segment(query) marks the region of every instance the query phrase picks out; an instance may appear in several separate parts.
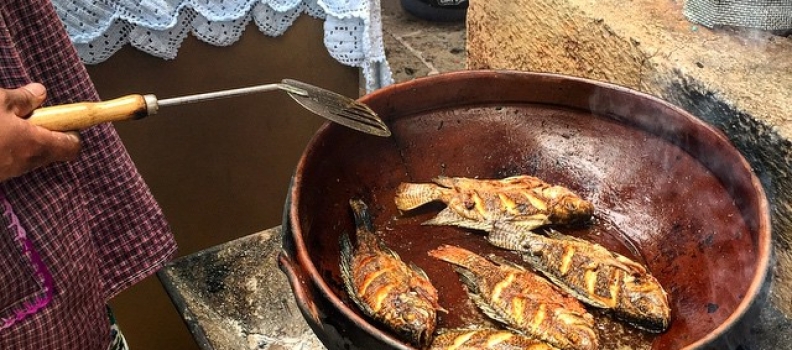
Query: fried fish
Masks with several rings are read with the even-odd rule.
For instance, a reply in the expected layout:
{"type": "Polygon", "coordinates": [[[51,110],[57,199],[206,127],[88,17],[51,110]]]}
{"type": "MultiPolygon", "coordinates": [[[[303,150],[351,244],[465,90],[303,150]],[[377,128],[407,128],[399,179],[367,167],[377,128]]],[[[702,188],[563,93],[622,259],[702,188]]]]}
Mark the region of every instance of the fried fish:
{"type": "Polygon", "coordinates": [[[566,295],[542,277],[513,264],[503,261],[496,262],[459,247],[445,245],[429,252],[430,256],[456,265],[462,281],[467,287],[471,299],[486,315],[512,329],[561,349],[570,350],[592,350],[598,348],[599,340],[594,327],[594,320],[579,301],[566,295]]]}
{"type": "Polygon", "coordinates": [[[534,269],[540,272],[563,290],[585,303],[598,308],[612,310],[616,317],[638,328],[657,333],[665,331],[670,324],[671,312],[667,294],[656,278],[652,276],[644,266],[622,255],[609,251],[600,245],[551,230],[547,237],[524,230],[516,232],[511,226],[495,227],[487,238],[493,245],[506,249],[522,252],[523,259],[534,269]]]}
{"type": "Polygon", "coordinates": [[[556,350],[558,349],[546,343],[523,335],[509,330],[493,329],[453,329],[440,331],[438,335],[434,338],[429,350],[556,350]]]}
{"type": "Polygon", "coordinates": [[[398,210],[408,211],[434,201],[442,201],[448,206],[435,217],[423,224],[429,225],[450,225],[479,230],[490,231],[494,223],[508,224],[524,229],[530,230],[550,224],[566,224],[590,219],[593,213],[593,205],[565,187],[551,185],[535,177],[523,175],[500,179],[475,179],[459,177],[436,177],[432,183],[401,183],[397,189],[395,200],[398,210]]]}
{"type": "Polygon", "coordinates": [[[354,248],[348,236],[344,234],[340,238],[341,250],[340,268],[345,287],[351,299],[364,313],[393,330],[401,337],[413,344],[422,347],[430,343],[437,321],[436,312],[443,309],[439,306],[437,291],[423,270],[413,264],[407,264],[374,233],[369,212],[365,203],[359,200],[350,200],[355,219],[357,244],[354,248]]]}

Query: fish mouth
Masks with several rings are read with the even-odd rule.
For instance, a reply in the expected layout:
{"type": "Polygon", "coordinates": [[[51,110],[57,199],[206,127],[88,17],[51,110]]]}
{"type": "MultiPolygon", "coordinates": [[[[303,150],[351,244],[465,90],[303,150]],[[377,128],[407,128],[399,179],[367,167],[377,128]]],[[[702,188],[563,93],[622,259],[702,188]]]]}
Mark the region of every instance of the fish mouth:
{"type": "Polygon", "coordinates": [[[403,333],[408,340],[413,344],[417,346],[423,347],[429,344],[433,338],[433,328],[429,322],[426,323],[414,324],[406,329],[403,329],[403,333]]]}
{"type": "Polygon", "coordinates": [[[632,326],[650,333],[662,333],[666,331],[670,323],[669,318],[664,315],[659,314],[657,315],[647,315],[642,317],[638,317],[634,315],[617,312],[616,316],[632,326]]]}
{"type": "Polygon", "coordinates": [[[432,335],[428,328],[423,328],[425,329],[420,330],[418,334],[417,335],[417,344],[420,344],[421,346],[428,345],[431,340],[432,336],[432,335]]]}

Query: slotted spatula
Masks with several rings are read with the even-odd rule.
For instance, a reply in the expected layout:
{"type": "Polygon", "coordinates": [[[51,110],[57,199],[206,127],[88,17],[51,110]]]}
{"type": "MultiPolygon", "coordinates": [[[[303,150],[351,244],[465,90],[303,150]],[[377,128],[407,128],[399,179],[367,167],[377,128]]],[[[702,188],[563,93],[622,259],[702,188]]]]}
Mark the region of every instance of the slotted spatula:
{"type": "Polygon", "coordinates": [[[28,120],[34,124],[56,131],[66,131],[81,130],[105,122],[110,122],[140,119],[157,113],[160,107],[165,107],[276,90],[283,90],[307,110],[334,122],[365,133],[386,137],[391,135],[390,130],[374,111],[367,106],[345,96],[313,85],[285,78],[281,83],[262,85],[159,100],[156,96],[151,94],[143,95],[135,94],[100,102],[84,102],[46,107],[35,110],[28,120]]]}

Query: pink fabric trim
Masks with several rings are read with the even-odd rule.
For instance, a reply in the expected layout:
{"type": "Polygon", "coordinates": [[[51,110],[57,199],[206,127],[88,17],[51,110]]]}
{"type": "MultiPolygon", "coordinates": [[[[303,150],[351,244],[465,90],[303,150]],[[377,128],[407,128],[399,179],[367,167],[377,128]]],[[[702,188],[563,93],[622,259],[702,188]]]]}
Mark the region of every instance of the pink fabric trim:
{"type": "Polygon", "coordinates": [[[0,203],[2,206],[3,214],[10,222],[8,228],[14,235],[15,240],[22,246],[22,251],[29,260],[35,271],[35,275],[44,288],[44,296],[35,298],[32,302],[25,303],[22,308],[16,310],[12,316],[5,319],[0,319],[0,331],[9,327],[28,316],[33,314],[46,306],[52,301],[53,297],[54,280],[47,267],[35,249],[33,243],[27,236],[27,232],[21,225],[10,203],[7,199],[4,192],[0,188],[0,203]]]}

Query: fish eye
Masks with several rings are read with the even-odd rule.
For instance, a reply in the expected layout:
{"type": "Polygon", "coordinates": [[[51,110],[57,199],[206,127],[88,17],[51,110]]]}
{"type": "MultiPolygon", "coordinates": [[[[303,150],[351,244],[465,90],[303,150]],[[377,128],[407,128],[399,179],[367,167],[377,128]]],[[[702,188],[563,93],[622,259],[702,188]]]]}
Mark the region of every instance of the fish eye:
{"type": "Polygon", "coordinates": [[[467,210],[471,210],[475,208],[475,202],[471,201],[473,200],[466,199],[463,204],[464,206],[467,210]]]}

